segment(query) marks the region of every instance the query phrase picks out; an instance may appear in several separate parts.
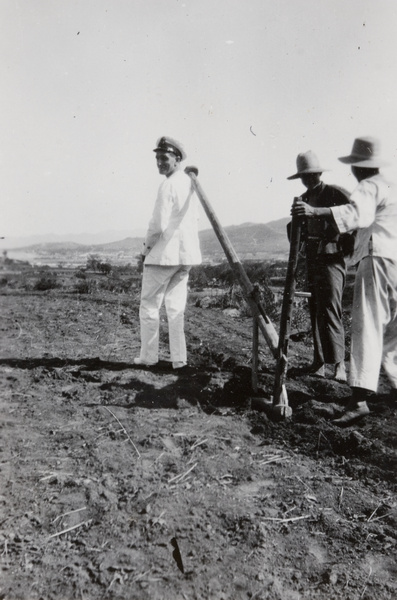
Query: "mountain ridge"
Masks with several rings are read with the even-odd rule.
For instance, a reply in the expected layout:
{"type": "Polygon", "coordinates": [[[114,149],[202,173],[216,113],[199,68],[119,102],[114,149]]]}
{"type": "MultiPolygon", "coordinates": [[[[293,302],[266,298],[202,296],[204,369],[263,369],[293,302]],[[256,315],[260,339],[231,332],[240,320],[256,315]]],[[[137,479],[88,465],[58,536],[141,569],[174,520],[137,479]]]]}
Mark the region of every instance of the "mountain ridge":
{"type": "MultiPolygon", "coordinates": [[[[144,236],[130,236],[114,241],[98,244],[82,244],[72,241],[42,243],[8,249],[14,254],[31,254],[33,257],[32,261],[38,264],[44,261],[51,262],[57,261],[66,262],[68,258],[74,264],[84,262],[88,254],[99,254],[101,258],[110,262],[117,260],[118,262],[128,260],[133,261],[140,252],[144,236]]],[[[225,227],[224,230],[237,254],[241,260],[257,260],[274,258],[285,259],[288,255],[289,245],[285,227],[290,218],[285,218],[267,223],[246,223],[225,227]]],[[[226,257],[213,229],[211,228],[199,231],[200,243],[204,262],[222,262],[226,257]]]]}
{"type": "Polygon", "coordinates": [[[1,246],[7,249],[20,249],[30,247],[36,245],[51,244],[74,243],[84,245],[99,245],[101,244],[115,242],[126,237],[139,237],[145,235],[145,229],[110,230],[94,233],[82,233],[76,234],[72,233],[64,234],[40,234],[29,236],[14,236],[6,237],[1,240],[1,246]]]}

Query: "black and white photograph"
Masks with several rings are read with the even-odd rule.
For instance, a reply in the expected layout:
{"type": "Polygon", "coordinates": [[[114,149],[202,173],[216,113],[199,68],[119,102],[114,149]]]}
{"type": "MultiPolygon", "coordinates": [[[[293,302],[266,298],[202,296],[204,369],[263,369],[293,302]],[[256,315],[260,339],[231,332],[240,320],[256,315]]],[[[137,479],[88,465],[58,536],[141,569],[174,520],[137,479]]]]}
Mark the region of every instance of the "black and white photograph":
{"type": "Polygon", "coordinates": [[[397,596],[397,67],[397,3],[393,0],[2,0],[0,4],[1,141],[0,164],[0,600],[394,600],[397,596]]]}

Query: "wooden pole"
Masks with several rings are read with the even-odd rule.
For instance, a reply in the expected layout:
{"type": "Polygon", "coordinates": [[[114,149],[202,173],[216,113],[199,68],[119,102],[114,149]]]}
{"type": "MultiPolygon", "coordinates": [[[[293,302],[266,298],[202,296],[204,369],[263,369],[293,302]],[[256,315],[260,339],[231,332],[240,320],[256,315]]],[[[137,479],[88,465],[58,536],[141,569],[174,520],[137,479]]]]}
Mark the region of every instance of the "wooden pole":
{"type": "Polygon", "coordinates": [[[255,315],[253,318],[253,325],[252,348],[252,389],[254,393],[258,393],[258,374],[259,358],[258,354],[259,348],[259,332],[258,319],[255,315]]]}
{"type": "Polygon", "coordinates": [[[201,186],[197,180],[196,171],[199,171],[194,167],[188,167],[184,170],[191,178],[193,187],[216,234],[235,276],[241,287],[246,301],[250,307],[252,313],[257,319],[259,327],[274,357],[277,358],[279,340],[278,335],[274,327],[257,297],[257,292],[248,277],[227,235],[217,218],[201,186]]]}
{"type": "MultiPolygon", "coordinates": [[[[260,301],[258,291],[252,284],[247,275],[226,233],[217,218],[201,186],[197,180],[198,170],[196,167],[186,167],[185,171],[191,178],[193,187],[199,199],[223,249],[237,281],[239,282],[246,301],[251,309],[253,317],[257,322],[257,326],[261,331],[274,357],[278,358],[279,339],[278,335],[274,327],[266,313],[260,301]]],[[[290,417],[292,413],[291,407],[288,404],[288,398],[286,389],[284,384],[282,383],[278,394],[277,401],[257,399],[256,405],[259,410],[264,410],[269,413],[275,418],[283,418],[290,417]]],[[[253,386],[257,385],[255,382],[255,375],[253,372],[253,386]]],[[[254,353],[253,360],[257,360],[254,353]]],[[[257,344],[254,340],[252,344],[257,344]]]]}
{"type": "Polygon", "coordinates": [[[286,377],[288,362],[288,350],[290,331],[290,326],[296,283],[296,275],[301,234],[301,217],[292,216],[290,239],[290,249],[283,300],[280,324],[279,340],[273,396],[273,404],[276,405],[280,402],[280,398],[286,377]]]}

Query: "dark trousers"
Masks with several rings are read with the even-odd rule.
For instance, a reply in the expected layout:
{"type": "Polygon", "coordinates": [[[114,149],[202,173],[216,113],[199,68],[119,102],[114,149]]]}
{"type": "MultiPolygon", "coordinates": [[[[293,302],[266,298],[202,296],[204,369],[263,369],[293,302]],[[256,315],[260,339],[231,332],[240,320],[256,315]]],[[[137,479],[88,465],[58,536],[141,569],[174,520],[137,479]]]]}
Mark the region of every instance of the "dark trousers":
{"type": "Polygon", "coordinates": [[[309,305],[313,336],[314,350],[314,363],[321,363],[334,364],[344,360],[345,352],[345,337],[342,319],[342,297],[346,279],[346,268],[344,258],[338,255],[322,255],[312,256],[308,254],[306,258],[307,276],[307,286],[310,293],[309,305]]]}

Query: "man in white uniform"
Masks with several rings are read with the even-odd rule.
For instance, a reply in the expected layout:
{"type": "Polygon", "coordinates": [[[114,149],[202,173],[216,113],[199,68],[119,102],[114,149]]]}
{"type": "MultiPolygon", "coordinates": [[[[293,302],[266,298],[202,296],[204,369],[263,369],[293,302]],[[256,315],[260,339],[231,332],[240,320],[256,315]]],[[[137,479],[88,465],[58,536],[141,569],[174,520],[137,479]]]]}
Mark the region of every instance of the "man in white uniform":
{"type": "Polygon", "coordinates": [[[352,396],[344,414],[333,423],[342,426],[349,425],[370,413],[367,401],[377,390],[380,370],[382,365],[391,384],[393,395],[397,395],[397,199],[394,189],[379,172],[379,168],[387,164],[380,158],[379,142],[373,137],[364,137],[355,139],[350,156],[340,157],[340,161],[351,165],[352,172],[359,183],[351,195],[349,204],[328,208],[314,208],[298,200],[292,208],[292,214],[320,217],[333,220],[340,233],[358,230],[352,260],[357,266],[353,302],[349,383],[352,389],[352,396]]]}
{"type": "Polygon", "coordinates": [[[184,314],[187,298],[187,287],[190,267],[201,263],[201,254],[199,245],[197,199],[192,187],[191,179],[181,168],[180,162],[187,157],[181,143],[169,137],[163,137],[158,140],[155,150],[157,166],[160,173],[166,177],[159,188],[157,198],[142,250],[141,261],[143,265],[143,274],[140,310],[141,344],[140,357],[133,359],[136,365],[153,366],[159,361],[159,311],[164,300],[168,320],[170,352],[173,369],[184,367],[187,363],[187,355],[184,328],[184,314]]]}

